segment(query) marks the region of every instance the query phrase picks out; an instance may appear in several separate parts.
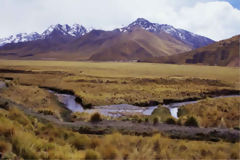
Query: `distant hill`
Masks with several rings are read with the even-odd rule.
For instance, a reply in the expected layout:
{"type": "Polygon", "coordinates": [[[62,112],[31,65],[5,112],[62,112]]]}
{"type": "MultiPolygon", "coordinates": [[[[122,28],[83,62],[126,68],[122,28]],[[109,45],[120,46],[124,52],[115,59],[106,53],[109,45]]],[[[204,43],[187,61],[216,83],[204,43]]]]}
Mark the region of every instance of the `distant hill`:
{"type": "Polygon", "coordinates": [[[41,34],[36,33],[30,34],[18,34],[18,36],[11,36],[8,38],[0,39],[0,58],[7,59],[28,59],[75,60],[111,61],[118,61],[139,60],[149,58],[173,55],[189,51],[193,49],[213,43],[214,41],[205,37],[197,35],[181,29],[177,29],[169,25],[163,24],[152,23],[142,18],[137,19],[137,20],[125,27],[111,31],[95,30],[88,31],[87,29],[80,25],[76,24],[72,26],[66,25],[57,25],[51,26],[41,34]]]}
{"type": "Polygon", "coordinates": [[[240,43],[239,45],[240,39],[240,35],[238,35],[231,38],[217,42],[207,46],[193,50],[189,52],[183,53],[179,55],[175,55],[166,57],[160,57],[156,59],[149,58],[144,60],[144,61],[149,62],[172,63],[181,64],[185,63],[190,64],[200,64],[209,65],[230,66],[240,66],[240,48],[239,50],[240,43]]]}
{"type": "Polygon", "coordinates": [[[172,55],[182,53],[182,52],[191,50],[191,48],[182,42],[177,40],[174,38],[163,32],[158,35],[152,33],[147,31],[140,28],[136,28],[130,32],[126,32],[118,34],[118,35],[111,39],[104,42],[102,46],[90,57],[90,60],[98,61],[102,61],[125,60],[135,60],[150,57],[155,57],[172,55]]]}

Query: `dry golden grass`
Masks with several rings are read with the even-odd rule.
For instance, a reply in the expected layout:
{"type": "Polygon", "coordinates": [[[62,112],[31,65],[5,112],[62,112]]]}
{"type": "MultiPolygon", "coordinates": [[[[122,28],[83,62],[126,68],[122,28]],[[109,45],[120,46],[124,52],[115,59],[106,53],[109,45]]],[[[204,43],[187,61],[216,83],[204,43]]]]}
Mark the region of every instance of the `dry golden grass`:
{"type": "Polygon", "coordinates": [[[28,71],[33,71],[33,73],[0,73],[0,77],[12,77],[25,84],[46,86],[73,90],[77,95],[83,99],[83,103],[95,105],[100,105],[126,103],[133,104],[139,102],[147,102],[151,100],[155,100],[160,102],[164,99],[181,99],[191,97],[196,97],[200,96],[202,92],[212,91],[222,89],[239,89],[239,70],[236,68],[211,66],[183,65],[158,64],[140,63],[122,63],[106,62],[102,63],[88,62],[74,62],[52,61],[30,61],[0,60],[0,69],[14,69],[28,71]]]}
{"type": "Polygon", "coordinates": [[[124,135],[118,133],[100,136],[92,135],[85,135],[69,130],[49,124],[39,122],[37,119],[27,117],[20,111],[16,109],[4,110],[0,109],[0,152],[3,152],[3,157],[11,159],[17,158],[32,159],[78,159],[91,158],[114,159],[239,159],[239,143],[213,142],[199,141],[181,140],[171,139],[157,134],[152,137],[148,137],[124,135]],[[17,118],[12,115],[18,115],[17,118]],[[23,119],[26,123],[22,123],[23,119]]]}
{"type": "Polygon", "coordinates": [[[107,120],[113,119],[115,118],[105,116],[100,114],[101,113],[95,112],[91,113],[85,112],[74,112],[72,113],[71,114],[71,121],[82,121],[87,122],[91,121],[91,119],[96,113],[99,114],[101,119],[104,120],[102,119],[107,120]]]}
{"type": "Polygon", "coordinates": [[[180,117],[180,118],[183,122],[185,118],[188,116],[193,116],[197,119],[200,126],[205,127],[221,127],[226,128],[224,127],[231,128],[240,128],[240,121],[239,123],[240,117],[240,97],[228,97],[226,98],[220,98],[214,99],[210,98],[203,100],[202,99],[199,103],[193,104],[191,104],[181,107],[179,111],[180,117]]]}
{"type": "Polygon", "coordinates": [[[13,82],[7,82],[8,88],[2,89],[0,93],[0,96],[13,101],[26,107],[30,108],[35,111],[40,113],[49,114],[53,115],[58,118],[61,118],[62,115],[68,113],[70,114],[70,111],[61,106],[56,97],[47,91],[34,86],[24,86],[17,84],[13,82]]]}
{"type": "Polygon", "coordinates": [[[46,70],[47,67],[50,70],[68,71],[71,73],[79,73],[80,70],[84,75],[98,76],[101,77],[131,77],[148,78],[169,77],[173,76],[174,77],[191,77],[209,79],[216,79],[225,81],[230,82],[235,82],[239,80],[239,69],[237,68],[226,67],[212,66],[190,65],[181,65],[167,64],[145,63],[127,63],[105,62],[78,62],[56,61],[35,61],[5,60],[0,60],[0,67],[8,66],[9,67],[14,67],[18,66],[26,69],[31,70],[31,68],[35,68],[41,70],[46,70]]]}

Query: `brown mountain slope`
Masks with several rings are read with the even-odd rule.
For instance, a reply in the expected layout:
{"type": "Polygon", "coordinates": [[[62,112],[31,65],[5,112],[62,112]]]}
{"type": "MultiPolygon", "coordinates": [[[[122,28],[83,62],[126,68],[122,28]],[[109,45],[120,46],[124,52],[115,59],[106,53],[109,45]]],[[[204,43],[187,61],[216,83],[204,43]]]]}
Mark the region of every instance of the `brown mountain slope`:
{"type": "Polygon", "coordinates": [[[168,34],[164,33],[155,34],[139,28],[137,28],[130,32],[121,32],[118,30],[108,31],[94,30],[80,38],[76,39],[68,39],[70,40],[63,39],[59,36],[54,38],[54,36],[50,39],[39,40],[30,42],[22,43],[6,46],[0,49],[0,58],[15,59],[46,59],[69,60],[85,60],[108,61],[130,60],[141,59],[149,57],[156,57],[163,56],[172,55],[188,51],[192,48],[181,42],[177,40],[168,34]]]}
{"type": "Polygon", "coordinates": [[[223,40],[207,46],[188,52],[177,55],[170,56],[166,57],[161,57],[156,59],[150,58],[145,59],[144,61],[150,62],[171,63],[184,64],[182,63],[195,64],[213,65],[226,66],[240,66],[240,51],[239,46],[240,34],[229,39],[223,40]]]}
{"type": "Polygon", "coordinates": [[[91,56],[90,60],[100,61],[119,60],[128,60],[141,59],[149,57],[156,57],[172,55],[184,52],[185,51],[189,51],[190,49],[191,48],[181,42],[170,36],[164,33],[159,34],[157,35],[144,30],[137,27],[134,31],[130,32],[125,32],[118,35],[112,39],[107,41],[91,56]]]}

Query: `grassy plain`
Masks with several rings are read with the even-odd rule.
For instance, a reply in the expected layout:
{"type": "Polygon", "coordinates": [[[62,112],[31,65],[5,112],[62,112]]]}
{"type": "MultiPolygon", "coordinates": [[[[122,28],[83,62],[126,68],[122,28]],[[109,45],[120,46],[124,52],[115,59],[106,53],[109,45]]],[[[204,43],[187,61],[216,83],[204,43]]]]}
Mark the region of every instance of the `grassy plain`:
{"type": "Polygon", "coordinates": [[[0,77],[14,77],[19,83],[40,86],[44,86],[73,90],[75,94],[82,98],[84,104],[100,105],[113,104],[127,103],[131,104],[143,102],[156,101],[162,102],[165,99],[182,99],[192,97],[199,97],[205,92],[207,92],[224,89],[239,89],[240,84],[239,77],[239,69],[237,68],[211,66],[185,65],[158,64],[144,63],[129,63],[101,62],[97,63],[93,62],[74,62],[52,61],[28,61],[0,60],[0,69],[17,70],[21,71],[17,73],[4,71],[0,72],[0,77]]]}

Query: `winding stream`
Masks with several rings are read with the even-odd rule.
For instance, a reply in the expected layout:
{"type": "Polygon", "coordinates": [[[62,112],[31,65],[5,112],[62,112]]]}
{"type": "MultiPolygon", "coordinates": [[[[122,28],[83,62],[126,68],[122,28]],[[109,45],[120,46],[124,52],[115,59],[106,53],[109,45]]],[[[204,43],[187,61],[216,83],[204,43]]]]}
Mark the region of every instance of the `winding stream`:
{"type": "MultiPolygon", "coordinates": [[[[138,115],[136,114],[145,115],[151,115],[152,113],[158,106],[142,107],[126,104],[107,105],[105,106],[94,106],[93,109],[84,109],[81,104],[77,103],[75,100],[76,97],[72,95],[66,94],[61,94],[51,90],[47,90],[57,96],[59,101],[64,104],[66,108],[67,108],[73,112],[86,112],[91,113],[98,112],[101,114],[106,116],[117,117],[128,115],[138,115]]],[[[162,106],[165,107],[169,109],[171,114],[173,117],[178,118],[177,114],[178,112],[179,107],[189,104],[199,103],[199,99],[194,101],[179,102],[175,103],[165,104],[162,106]]],[[[226,96],[221,96],[215,97],[213,98],[232,97],[240,97],[240,95],[228,95],[226,96]]],[[[5,82],[1,81],[0,82],[0,89],[6,87],[6,86],[5,82]]]]}
{"type": "Polygon", "coordinates": [[[86,112],[91,113],[98,112],[105,116],[118,117],[126,115],[132,115],[136,114],[147,115],[151,115],[154,109],[155,109],[159,106],[144,107],[140,107],[132,105],[126,104],[109,105],[103,106],[94,106],[93,109],[84,109],[81,104],[77,103],[75,100],[75,96],[66,94],[60,94],[53,91],[48,91],[52,93],[53,93],[57,96],[59,101],[64,104],[67,108],[73,112],[86,112]]]}
{"type": "MultiPolygon", "coordinates": [[[[66,94],[61,94],[51,91],[49,91],[55,94],[58,98],[58,100],[62,103],[70,110],[74,112],[86,112],[91,113],[98,112],[103,115],[108,116],[114,117],[118,117],[126,115],[134,115],[138,114],[143,115],[151,115],[152,113],[158,106],[142,107],[126,104],[109,105],[103,106],[94,106],[93,109],[84,109],[80,104],[75,101],[75,96],[70,95],[66,94]]],[[[199,103],[199,99],[194,101],[181,102],[166,104],[164,104],[163,107],[165,107],[169,109],[172,116],[176,118],[178,118],[177,114],[178,112],[179,107],[189,104],[199,103]]],[[[240,95],[229,95],[227,96],[222,96],[216,97],[214,98],[231,97],[240,97],[240,95]]]]}

